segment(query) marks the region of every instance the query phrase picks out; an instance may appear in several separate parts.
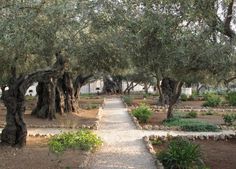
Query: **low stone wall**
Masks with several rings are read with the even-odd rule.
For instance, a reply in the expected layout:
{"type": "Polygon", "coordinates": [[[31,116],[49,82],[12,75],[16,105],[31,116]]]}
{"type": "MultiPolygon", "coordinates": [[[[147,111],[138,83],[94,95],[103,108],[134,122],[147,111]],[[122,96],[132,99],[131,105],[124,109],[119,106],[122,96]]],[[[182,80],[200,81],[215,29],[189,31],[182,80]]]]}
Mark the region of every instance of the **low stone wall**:
{"type": "MultiPolygon", "coordinates": [[[[236,112],[236,108],[235,107],[225,108],[214,108],[206,107],[200,108],[196,108],[189,106],[185,106],[181,108],[176,108],[175,106],[174,110],[176,111],[187,112],[193,111],[201,113],[205,113],[209,111],[224,113],[232,112],[236,112]]],[[[163,111],[165,108],[162,106],[154,106],[154,110],[159,111],[163,111]]]]}
{"type": "MultiPolygon", "coordinates": [[[[90,125],[84,125],[76,126],[72,126],[68,127],[67,125],[58,125],[52,124],[46,125],[40,126],[42,125],[27,124],[27,128],[59,128],[64,129],[62,128],[71,129],[85,129],[98,130],[99,126],[100,126],[100,122],[102,115],[105,99],[104,100],[104,101],[102,105],[100,106],[96,115],[96,119],[97,119],[94,124],[90,125]]],[[[0,124],[0,128],[4,128],[6,124],[0,124]]]]}
{"type": "MultiPolygon", "coordinates": [[[[132,107],[131,109],[124,101],[124,104],[127,109],[127,110],[131,117],[137,128],[137,129],[144,130],[159,130],[170,131],[168,130],[177,131],[181,131],[181,128],[179,127],[174,127],[176,126],[170,127],[162,125],[151,125],[147,124],[142,126],[139,124],[139,122],[136,117],[133,116],[131,112],[132,111],[132,107]]],[[[217,125],[218,128],[222,130],[236,130],[236,126],[219,125],[217,125]]],[[[189,109],[188,111],[190,111],[189,109]]]]}
{"type": "MultiPolygon", "coordinates": [[[[142,129],[147,130],[162,130],[167,131],[171,130],[176,131],[182,131],[180,127],[174,127],[176,126],[170,127],[162,125],[147,125],[149,124],[145,125],[142,127],[142,129]]],[[[221,125],[217,125],[218,128],[222,130],[236,130],[236,126],[231,126],[221,125]]]]}
{"type": "Polygon", "coordinates": [[[212,135],[197,135],[179,136],[169,136],[171,135],[163,136],[153,135],[149,136],[145,136],[144,135],[143,140],[148,150],[153,156],[156,160],[156,164],[158,169],[164,169],[164,167],[162,163],[156,158],[156,153],[153,147],[152,142],[153,141],[158,141],[156,140],[164,141],[179,137],[184,138],[186,138],[190,140],[212,140],[217,141],[219,140],[226,141],[233,138],[236,138],[236,133],[234,134],[224,134],[216,135],[218,134],[212,135]]]}

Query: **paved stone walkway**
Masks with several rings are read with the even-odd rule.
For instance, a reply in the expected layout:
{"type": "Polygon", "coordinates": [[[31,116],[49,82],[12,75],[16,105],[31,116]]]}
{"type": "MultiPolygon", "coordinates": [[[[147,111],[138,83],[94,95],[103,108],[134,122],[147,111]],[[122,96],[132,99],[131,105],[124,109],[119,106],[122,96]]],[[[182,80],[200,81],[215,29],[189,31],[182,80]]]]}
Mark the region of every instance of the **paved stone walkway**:
{"type": "Polygon", "coordinates": [[[143,142],[142,137],[145,132],[137,130],[123,105],[120,99],[116,98],[111,99],[106,99],[100,128],[96,133],[103,139],[104,143],[103,147],[95,154],[91,161],[92,162],[90,168],[93,169],[154,169],[155,167],[154,160],[147,150],[143,142]]]}

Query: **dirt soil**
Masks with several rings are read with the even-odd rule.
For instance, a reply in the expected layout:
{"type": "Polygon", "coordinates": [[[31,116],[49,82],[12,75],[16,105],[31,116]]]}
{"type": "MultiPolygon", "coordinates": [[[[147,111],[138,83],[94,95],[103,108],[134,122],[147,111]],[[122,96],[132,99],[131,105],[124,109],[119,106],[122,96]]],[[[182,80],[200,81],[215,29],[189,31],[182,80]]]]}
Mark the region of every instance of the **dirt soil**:
{"type": "Polygon", "coordinates": [[[134,99],[132,105],[137,106],[141,105],[140,104],[155,105],[157,104],[157,99],[153,99],[150,98],[146,99],[134,99]]]}
{"type": "MultiPolygon", "coordinates": [[[[207,122],[213,124],[219,125],[224,124],[224,121],[221,115],[219,115],[215,114],[217,115],[198,115],[198,117],[193,119],[195,119],[201,121],[207,122]]],[[[158,111],[158,112],[156,111],[151,117],[148,121],[147,124],[154,125],[162,125],[163,120],[167,119],[166,118],[166,113],[162,111],[158,111]]]]}
{"type": "Polygon", "coordinates": [[[191,107],[196,109],[200,109],[204,107],[202,106],[205,101],[180,101],[177,105],[176,107],[179,108],[187,107],[191,107]]]}
{"type": "MultiPolygon", "coordinates": [[[[236,163],[236,139],[230,139],[232,140],[224,141],[219,141],[207,140],[199,141],[201,140],[194,141],[194,143],[199,144],[203,156],[203,160],[207,166],[208,167],[210,167],[210,169],[235,169],[236,163]]],[[[154,148],[157,153],[160,153],[161,151],[166,149],[168,145],[167,143],[164,143],[160,145],[154,145],[154,148]]]]}
{"type": "Polygon", "coordinates": [[[47,145],[47,139],[43,138],[29,137],[28,139],[27,137],[27,146],[21,149],[17,148],[8,147],[0,145],[0,169],[68,169],[78,169],[78,166],[82,164],[88,157],[88,153],[77,150],[68,150],[65,152],[59,155],[57,155],[49,151],[49,149],[47,145]]]}
{"type": "Polygon", "coordinates": [[[208,167],[209,167],[212,169],[235,169],[236,167],[236,139],[231,139],[233,140],[225,141],[208,141],[210,140],[204,141],[194,141],[199,144],[202,151],[204,160],[208,167]]]}
{"type": "MultiPolygon", "coordinates": [[[[90,125],[90,126],[94,125],[96,120],[97,120],[96,116],[98,112],[98,108],[89,110],[81,109],[80,109],[75,113],[70,113],[62,115],[56,114],[56,119],[52,120],[52,121],[45,119],[40,119],[33,116],[31,116],[32,109],[36,106],[36,100],[34,99],[35,100],[30,100],[26,101],[26,109],[24,117],[25,122],[28,127],[57,127],[63,126],[69,128],[74,128],[79,127],[83,125],[90,125]]],[[[0,102],[0,127],[5,127],[6,109],[2,102],[0,102]]],[[[82,99],[80,103],[81,104],[100,104],[100,106],[103,102],[103,99],[82,99]]]]}

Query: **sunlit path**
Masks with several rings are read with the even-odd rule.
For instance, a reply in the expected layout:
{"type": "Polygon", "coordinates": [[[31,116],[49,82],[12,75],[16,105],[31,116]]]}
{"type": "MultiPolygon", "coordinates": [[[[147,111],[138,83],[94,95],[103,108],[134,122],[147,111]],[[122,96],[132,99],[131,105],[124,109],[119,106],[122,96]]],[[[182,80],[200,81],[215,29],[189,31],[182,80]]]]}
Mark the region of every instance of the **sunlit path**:
{"type": "Polygon", "coordinates": [[[100,129],[97,133],[104,141],[104,145],[101,150],[95,154],[91,161],[91,169],[136,169],[154,169],[155,167],[154,160],[151,156],[146,149],[144,143],[143,145],[142,137],[144,133],[141,131],[137,130],[130,118],[120,99],[114,98],[112,99],[106,99],[104,111],[100,129]]]}

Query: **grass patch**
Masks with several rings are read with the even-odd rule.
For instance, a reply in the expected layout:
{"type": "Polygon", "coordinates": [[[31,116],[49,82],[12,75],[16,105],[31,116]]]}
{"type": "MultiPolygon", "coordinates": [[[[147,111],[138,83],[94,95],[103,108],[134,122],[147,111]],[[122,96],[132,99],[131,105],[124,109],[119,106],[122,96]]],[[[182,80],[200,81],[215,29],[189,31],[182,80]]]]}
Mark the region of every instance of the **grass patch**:
{"type": "Polygon", "coordinates": [[[187,113],[186,118],[197,118],[197,112],[193,111],[191,111],[187,113]]]}
{"type": "Polygon", "coordinates": [[[220,96],[216,94],[210,93],[206,94],[204,97],[206,101],[203,103],[204,108],[205,107],[215,107],[219,106],[222,102],[222,100],[220,96]]]}
{"type": "Polygon", "coordinates": [[[80,107],[87,110],[98,109],[99,108],[99,104],[96,104],[91,103],[83,105],[80,107]]]}
{"type": "Polygon", "coordinates": [[[129,96],[123,96],[123,101],[129,106],[131,106],[133,103],[133,97],[129,96]]]}
{"type": "Polygon", "coordinates": [[[208,110],[205,114],[206,115],[213,115],[218,114],[216,112],[212,110],[208,110]]]}
{"type": "Polygon", "coordinates": [[[197,112],[193,111],[187,112],[176,111],[178,112],[174,112],[174,117],[177,118],[197,118],[197,114],[198,116],[197,112]]]}
{"type": "Polygon", "coordinates": [[[229,105],[234,106],[236,106],[236,92],[231,92],[227,94],[226,98],[229,103],[229,105]]]}
{"type": "Polygon", "coordinates": [[[229,125],[233,125],[233,124],[236,120],[236,114],[225,114],[227,115],[223,115],[223,119],[225,123],[225,124],[231,126],[229,125]]]}
{"type": "Polygon", "coordinates": [[[219,131],[218,127],[216,125],[207,123],[205,122],[199,121],[195,119],[191,119],[175,118],[171,118],[173,119],[166,120],[162,123],[166,126],[173,127],[171,126],[179,127],[184,131],[202,132],[215,132],[219,131]]]}
{"type": "Polygon", "coordinates": [[[66,150],[67,149],[75,149],[87,151],[93,151],[100,147],[102,143],[102,140],[95,134],[88,130],[79,130],[81,131],[64,133],[57,135],[53,136],[49,141],[49,148],[52,152],[56,153],[60,153],[66,150]]]}

